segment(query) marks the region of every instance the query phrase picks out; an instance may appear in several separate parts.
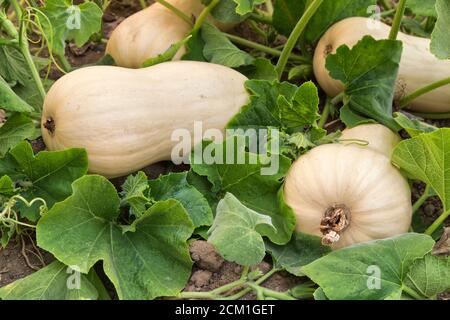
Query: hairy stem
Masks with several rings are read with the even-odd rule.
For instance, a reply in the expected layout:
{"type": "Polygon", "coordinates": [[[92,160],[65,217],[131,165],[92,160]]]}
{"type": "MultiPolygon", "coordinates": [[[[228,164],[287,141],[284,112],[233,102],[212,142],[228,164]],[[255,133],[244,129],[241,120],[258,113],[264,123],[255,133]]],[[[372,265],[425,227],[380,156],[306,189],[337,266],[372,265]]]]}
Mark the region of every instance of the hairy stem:
{"type": "MultiPolygon", "coordinates": [[[[254,282],[255,284],[259,285],[263,283],[272,276],[276,273],[280,271],[280,269],[276,268],[274,268],[271,270],[254,282]]],[[[241,298],[252,291],[254,289],[250,288],[245,288],[243,290],[225,298],[227,300],[237,300],[241,298]]]]}
{"type": "Polygon", "coordinates": [[[401,26],[402,19],[403,19],[406,7],[406,0],[400,0],[397,7],[396,12],[394,19],[389,36],[390,41],[391,40],[396,40],[401,26]]]}
{"type": "MultiPolygon", "coordinates": [[[[264,52],[273,56],[277,57],[281,56],[282,52],[276,49],[245,39],[235,35],[224,33],[232,42],[257,50],[264,52]]],[[[311,61],[305,57],[301,56],[302,55],[291,54],[288,58],[299,62],[307,64],[311,64],[311,61]]]]}
{"type": "Polygon", "coordinates": [[[403,108],[407,106],[414,100],[417,98],[434,90],[450,84],[450,76],[449,78],[443,79],[418,89],[407,96],[400,100],[399,104],[399,108],[403,108]]]}
{"type": "Polygon", "coordinates": [[[431,236],[444,222],[450,215],[450,210],[447,210],[441,214],[433,223],[433,224],[426,229],[425,234],[429,235],[431,236]]]}
{"type": "Polygon", "coordinates": [[[247,286],[257,292],[257,296],[261,298],[265,297],[269,297],[274,298],[280,300],[296,300],[295,298],[284,292],[280,292],[276,291],[266,288],[260,286],[255,283],[247,283],[247,286]]]}
{"type": "Polygon", "coordinates": [[[203,9],[195,23],[193,28],[191,34],[194,35],[199,31],[207,17],[208,17],[210,13],[214,8],[220,1],[221,0],[212,0],[208,6],[203,9]]]}
{"type": "Polygon", "coordinates": [[[324,0],[314,0],[309,7],[308,7],[303,15],[296,25],[294,29],[289,37],[278,62],[276,67],[280,80],[283,73],[290,55],[292,52],[300,37],[304,31],[307,25],[310,20],[314,15],[324,0]]]}
{"type": "Polygon", "coordinates": [[[427,184],[423,193],[418,200],[414,203],[412,208],[413,212],[413,214],[417,212],[417,211],[430,196],[430,186],[428,185],[427,184]]]}
{"type": "Polygon", "coordinates": [[[323,128],[325,124],[329,117],[331,109],[332,103],[331,105],[331,101],[328,97],[321,115],[320,119],[318,123],[318,127],[323,128]]]}

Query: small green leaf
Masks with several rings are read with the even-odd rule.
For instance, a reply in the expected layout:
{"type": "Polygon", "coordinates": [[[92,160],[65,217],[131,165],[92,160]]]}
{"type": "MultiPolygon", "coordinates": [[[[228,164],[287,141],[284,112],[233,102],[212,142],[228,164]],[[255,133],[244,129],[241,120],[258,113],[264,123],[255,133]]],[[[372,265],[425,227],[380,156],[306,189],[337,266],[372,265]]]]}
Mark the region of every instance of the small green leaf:
{"type": "Polygon", "coordinates": [[[268,59],[264,58],[256,58],[251,65],[243,66],[237,70],[242,73],[252,80],[262,80],[273,81],[278,79],[278,74],[274,65],[268,59]]]}
{"type": "Polygon", "coordinates": [[[266,242],[266,251],[270,253],[275,262],[275,267],[284,269],[294,275],[299,276],[304,276],[300,268],[322,257],[331,252],[330,248],[322,245],[319,237],[314,236],[301,233],[295,233],[291,241],[287,244],[282,246],[273,244],[269,242],[266,242]]]}
{"type": "Polygon", "coordinates": [[[304,12],[305,8],[306,0],[277,0],[274,5],[273,24],[277,31],[285,36],[289,36],[304,12]]]}
{"type": "Polygon", "coordinates": [[[254,60],[252,56],[236,47],[221,31],[211,24],[205,23],[201,29],[202,37],[205,43],[203,51],[203,55],[209,62],[222,65],[233,68],[249,65],[253,64],[254,60]]]}
{"type": "Polygon", "coordinates": [[[281,120],[286,128],[295,128],[303,126],[315,124],[320,117],[318,113],[319,97],[317,87],[310,81],[304,83],[299,87],[291,101],[289,101],[283,96],[279,96],[278,103],[281,109],[280,111],[281,115],[281,120]]]}
{"type": "Polygon", "coordinates": [[[438,18],[433,32],[431,38],[431,52],[439,58],[442,59],[450,59],[450,39],[448,35],[450,28],[450,2],[447,0],[436,0],[436,10],[438,14],[438,18]]]}
{"type": "Polygon", "coordinates": [[[136,217],[140,217],[147,209],[146,205],[149,204],[150,200],[145,194],[149,187],[148,182],[148,178],[144,172],[140,171],[136,175],[132,175],[128,176],[126,180],[122,186],[121,199],[122,205],[126,204],[130,206],[130,214],[136,217]]]}
{"type": "Polygon", "coordinates": [[[55,261],[44,268],[22,279],[16,281],[4,287],[0,288],[0,299],[3,300],[97,300],[99,296],[98,292],[94,285],[91,283],[86,275],[77,274],[76,271],[57,261],[55,261]]]}
{"type": "Polygon", "coordinates": [[[151,57],[146,60],[142,65],[143,68],[149,67],[157,64],[169,61],[171,61],[182,47],[192,38],[192,35],[190,35],[185,38],[173,44],[163,53],[155,57],[151,57]]]}
{"type": "Polygon", "coordinates": [[[43,27],[45,32],[49,38],[49,44],[56,55],[64,55],[65,42],[74,40],[76,45],[80,47],[87,43],[91,36],[97,33],[101,30],[103,12],[97,4],[91,1],[87,1],[79,5],[73,5],[73,0],[46,0],[44,6],[37,15],[43,27]]]}
{"type": "Polygon", "coordinates": [[[33,111],[33,107],[32,107],[17,95],[4,80],[1,76],[0,78],[0,108],[4,110],[24,113],[33,111]]]}
{"type": "Polygon", "coordinates": [[[261,233],[258,230],[258,226],[265,225],[276,231],[269,216],[258,213],[246,207],[235,197],[228,192],[218,205],[216,216],[214,223],[208,233],[209,237],[208,242],[212,243],[222,257],[229,261],[235,262],[241,265],[249,266],[257,264],[261,262],[265,255],[265,248],[261,233]]]}
{"type": "Polygon", "coordinates": [[[73,195],[57,204],[41,218],[37,226],[37,242],[40,247],[50,252],[59,260],[67,265],[78,266],[82,273],[87,273],[96,262],[102,260],[104,271],[116,288],[119,298],[124,299],[151,299],[162,296],[175,296],[184,288],[190,276],[192,264],[189,254],[187,241],[191,236],[194,229],[191,220],[181,204],[175,200],[157,202],[138,219],[128,226],[118,225],[120,199],[115,188],[106,178],[99,176],[84,176],[73,183],[73,195]]]}
{"type": "MultiPolygon", "coordinates": [[[[232,0],[221,0],[213,9],[211,13],[214,19],[223,23],[240,23],[246,19],[246,15],[243,16],[238,14],[236,11],[237,3],[232,0]]],[[[212,0],[202,0],[203,5],[208,5],[212,0]]]]}
{"type": "Polygon", "coordinates": [[[244,15],[250,13],[254,10],[256,5],[261,4],[262,4],[266,1],[264,0],[232,0],[237,4],[236,11],[237,13],[241,15],[244,15]]]}
{"type": "Polygon", "coordinates": [[[394,119],[402,128],[406,130],[408,134],[412,137],[414,137],[422,133],[427,133],[435,131],[439,128],[436,127],[431,125],[417,119],[411,119],[404,114],[400,112],[396,112],[398,113],[394,113],[394,119]]]}
{"type": "Polygon", "coordinates": [[[394,130],[398,130],[399,126],[394,120],[392,116],[392,108],[394,93],[402,50],[402,44],[400,41],[382,40],[377,41],[370,36],[366,36],[351,49],[345,45],[338,48],[336,54],[329,55],[326,61],[326,66],[333,78],[344,83],[346,96],[345,105],[349,107],[351,111],[363,117],[376,120],[394,130]],[[363,55],[364,59],[360,59],[363,55]]]}
{"type": "Polygon", "coordinates": [[[436,298],[436,295],[441,293],[450,288],[450,258],[437,257],[427,253],[422,259],[415,261],[410,270],[405,280],[405,285],[427,298],[436,298]]]}
{"type": "Polygon", "coordinates": [[[15,189],[14,188],[14,184],[12,180],[9,176],[5,175],[0,177],[0,195],[2,195],[9,196],[13,194],[15,189]]]}
{"type": "Polygon", "coordinates": [[[434,240],[426,235],[409,233],[397,237],[357,244],[346,248],[335,251],[301,268],[302,272],[320,286],[328,298],[332,300],[363,300],[392,298],[400,299],[402,292],[402,287],[408,273],[414,262],[429,253],[434,245],[434,240]]]}
{"type": "Polygon", "coordinates": [[[0,127],[0,157],[3,157],[9,149],[17,144],[21,141],[25,139],[30,138],[35,132],[35,128],[33,122],[27,117],[21,114],[15,114],[11,116],[4,125],[0,127]]]}
{"type": "Polygon", "coordinates": [[[154,200],[161,201],[170,199],[174,199],[180,202],[189,215],[193,222],[195,227],[197,228],[201,226],[210,226],[213,221],[213,215],[210,207],[205,197],[194,187],[188,183],[187,178],[188,172],[183,172],[181,173],[171,173],[167,175],[161,176],[158,179],[149,181],[150,190],[149,194],[154,200]]]}

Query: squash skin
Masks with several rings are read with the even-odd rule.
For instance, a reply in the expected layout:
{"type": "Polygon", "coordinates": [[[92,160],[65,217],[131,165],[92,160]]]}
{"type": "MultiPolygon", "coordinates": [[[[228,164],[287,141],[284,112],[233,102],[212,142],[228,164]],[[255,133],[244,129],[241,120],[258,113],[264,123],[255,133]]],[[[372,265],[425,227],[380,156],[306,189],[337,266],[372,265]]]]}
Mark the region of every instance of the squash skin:
{"type": "Polygon", "coordinates": [[[339,249],[356,243],[391,237],[408,231],[412,216],[412,208],[410,196],[410,189],[407,181],[391,163],[387,157],[372,150],[355,147],[351,145],[331,144],[316,147],[298,159],[292,166],[286,178],[284,189],[285,202],[294,210],[297,220],[296,230],[304,233],[321,236],[320,225],[325,212],[330,206],[338,204],[345,204],[350,211],[350,224],[341,234],[340,240],[331,245],[332,249],[339,249]]]}
{"type": "MultiPolygon", "coordinates": [[[[201,62],[179,61],[164,63],[148,68],[138,70],[107,66],[99,66],[83,68],[70,73],[58,80],[50,89],[45,100],[41,124],[44,141],[49,150],[60,150],[73,147],[85,148],[88,153],[90,173],[99,173],[109,178],[127,175],[151,164],[164,160],[170,160],[172,148],[180,142],[171,140],[173,130],[186,128],[193,137],[194,121],[202,121],[204,131],[210,128],[224,129],[229,120],[248,102],[249,96],[244,86],[247,77],[227,67],[201,62]],[[46,124],[49,119],[53,120],[54,128],[53,132],[46,128],[46,124]]],[[[196,136],[193,144],[200,142],[201,138],[196,136]]]]}
{"type": "MultiPolygon", "coordinates": [[[[430,40],[404,34],[400,32],[398,38],[404,45],[395,95],[397,100],[425,86],[448,77],[450,73],[450,60],[440,60],[429,51],[430,40]]],[[[390,27],[380,22],[380,28],[372,30],[367,26],[374,25],[369,18],[353,17],[341,21],[332,26],[323,36],[317,46],[314,57],[314,69],[315,75],[320,85],[329,96],[333,97],[343,91],[344,87],[341,82],[330,77],[325,65],[328,54],[335,53],[340,46],[345,44],[351,48],[366,35],[370,35],[378,40],[388,38],[390,27]]],[[[414,100],[407,108],[419,112],[450,112],[450,86],[444,86],[414,100]]]]}
{"type": "Polygon", "coordinates": [[[401,142],[401,137],[388,128],[380,124],[365,124],[343,130],[341,138],[339,139],[354,139],[363,140],[368,142],[367,146],[360,145],[347,141],[340,142],[343,144],[350,144],[357,147],[364,149],[369,149],[380,153],[384,155],[390,159],[393,151],[397,144],[401,142]]]}

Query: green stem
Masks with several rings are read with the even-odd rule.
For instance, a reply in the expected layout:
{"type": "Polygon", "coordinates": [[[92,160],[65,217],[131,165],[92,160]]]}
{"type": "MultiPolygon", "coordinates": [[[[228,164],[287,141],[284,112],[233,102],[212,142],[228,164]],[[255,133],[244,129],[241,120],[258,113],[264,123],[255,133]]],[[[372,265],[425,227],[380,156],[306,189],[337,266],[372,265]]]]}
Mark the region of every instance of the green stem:
{"type": "Polygon", "coordinates": [[[156,1],[170,10],[180,18],[186,22],[190,25],[193,26],[193,23],[190,17],[180,10],[171,4],[164,0],[156,0],[156,1]]]}
{"type": "Polygon", "coordinates": [[[220,1],[221,0],[212,0],[208,6],[203,9],[195,23],[193,28],[191,32],[192,35],[194,35],[199,31],[207,17],[208,17],[210,13],[214,8],[220,1]]]}
{"type": "Polygon", "coordinates": [[[257,292],[259,296],[265,296],[274,298],[280,300],[296,300],[296,299],[288,294],[281,292],[276,291],[266,288],[260,286],[255,283],[247,283],[248,286],[257,292]]]}
{"type": "Polygon", "coordinates": [[[450,85],[450,76],[449,78],[443,79],[428,85],[417,90],[400,100],[399,104],[399,108],[403,108],[410,104],[412,101],[421,96],[441,87],[448,85],[450,85]]]}
{"type": "Polygon", "coordinates": [[[240,279],[218,288],[208,292],[183,292],[178,295],[179,298],[184,299],[209,299],[211,300],[222,299],[221,294],[231,290],[237,287],[241,286],[245,284],[247,280],[246,277],[240,278],[240,279]]]}
{"type": "Polygon", "coordinates": [[[414,204],[412,208],[413,214],[417,212],[417,211],[429,197],[430,195],[430,186],[428,185],[427,184],[423,193],[420,197],[414,204]]]}
{"type": "Polygon", "coordinates": [[[424,298],[422,297],[414,290],[405,285],[403,285],[402,288],[404,292],[405,292],[412,297],[417,300],[423,300],[424,298]]]}
{"type": "Polygon", "coordinates": [[[329,117],[331,109],[332,104],[331,103],[330,99],[327,99],[326,103],[325,104],[324,108],[322,112],[321,117],[318,123],[318,127],[323,128],[326,122],[329,117]]]}
{"type": "Polygon", "coordinates": [[[335,97],[331,100],[331,104],[334,105],[336,105],[343,101],[345,94],[344,90],[343,92],[340,93],[335,97]]]}
{"type": "Polygon", "coordinates": [[[450,119],[450,113],[428,113],[412,112],[410,111],[408,112],[418,117],[420,117],[426,119],[440,120],[445,119],[450,119]]]}
{"type": "Polygon", "coordinates": [[[143,10],[144,9],[147,7],[147,4],[145,0],[140,0],[140,4],[143,10]]]}
{"type": "Polygon", "coordinates": [[[266,0],[265,3],[266,9],[269,15],[272,16],[274,11],[274,7],[272,1],[273,0],[266,0]]]}
{"type": "Polygon", "coordinates": [[[302,34],[311,18],[312,18],[324,0],[314,0],[309,7],[308,7],[303,15],[296,25],[294,29],[288,39],[280,57],[276,67],[280,80],[288,61],[289,57],[302,34]]]}
{"type": "Polygon", "coordinates": [[[425,234],[429,235],[431,236],[444,222],[450,215],[450,210],[448,210],[444,212],[433,222],[433,224],[426,229],[425,234]]]}
{"type": "MultiPolygon", "coordinates": [[[[254,289],[251,288],[246,288],[241,291],[231,296],[226,297],[225,299],[228,300],[237,300],[241,298],[249,293],[254,289]]],[[[274,268],[268,272],[253,283],[259,285],[263,283],[268,279],[275,273],[280,271],[280,269],[274,268]]]]}
{"type": "MultiPolygon", "coordinates": [[[[268,47],[258,43],[245,39],[235,35],[224,33],[227,37],[228,38],[233,42],[244,46],[264,52],[276,57],[280,57],[282,53],[282,52],[273,48],[268,47]]],[[[303,63],[307,64],[311,64],[310,60],[302,56],[294,54],[289,55],[289,59],[297,61],[303,63]]]]}
{"type": "Polygon", "coordinates": [[[71,65],[67,59],[64,55],[56,55],[56,56],[58,60],[61,64],[61,66],[65,72],[70,72],[72,70],[72,66],[71,65]]]}
{"type": "Polygon", "coordinates": [[[391,14],[396,12],[396,9],[389,9],[391,10],[384,11],[380,13],[380,15],[381,17],[385,17],[391,15],[391,14]]]}
{"type": "Polygon", "coordinates": [[[10,46],[17,47],[18,43],[19,42],[15,39],[6,39],[0,38],[0,46],[10,46]]]}
{"type": "Polygon", "coordinates": [[[14,219],[8,218],[0,220],[2,222],[9,222],[15,225],[20,225],[26,227],[28,227],[34,229],[36,228],[36,226],[28,224],[18,221],[14,219]]]}
{"type": "Polygon", "coordinates": [[[390,41],[391,40],[396,40],[401,26],[402,19],[403,19],[406,7],[406,0],[400,0],[396,10],[396,13],[394,19],[389,36],[390,41]]]}
{"type": "Polygon", "coordinates": [[[273,22],[271,17],[254,13],[252,13],[249,15],[249,19],[254,20],[254,21],[270,25],[272,25],[273,22]]]}

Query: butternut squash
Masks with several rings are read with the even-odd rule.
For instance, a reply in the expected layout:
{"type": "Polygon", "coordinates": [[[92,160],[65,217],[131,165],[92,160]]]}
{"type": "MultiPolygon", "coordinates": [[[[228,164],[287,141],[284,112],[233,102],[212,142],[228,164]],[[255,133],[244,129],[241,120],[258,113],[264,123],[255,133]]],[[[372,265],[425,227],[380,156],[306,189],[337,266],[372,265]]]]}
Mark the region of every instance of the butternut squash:
{"type": "MultiPolygon", "coordinates": [[[[248,102],[249,96],[244,86],[246,77],[230,68],[209,63],[188,61],[165,62],[148,68],[136,70],[109,66],[98,66],[83,68],[70,73],[55,82],[49,91],[45,100],[41,124],[43,138],[49,150],[59,150],[72,147],[85,148],[88,152],[90,172],[100,174],[109,178],[126,175],[158,161],[170,160],[172,148],[180,142],[172,141],[172,133],[178,129],[186,129],[193,136],[194,121],[202,121],[203,130],[213,128],[222,130],[233,116],[248,102]]],[[[195,145],[202,139],[201,135],[196,135],[192,140],[195,145]]]]}
{"type": "MultiPolygon", "coordinates": [[[[134,14],[127,18],[113,31],[107,44],[106,53],[112,56],[118,66],[130,68],[140,68],[145,61],[151,57],[155,57],[165,52],[171,45],[184,39],[192,27],[188,23],[164,6],[158,3],[154,3],[149,7],[134,14]]],[[[204,8],[200,0],[165,0],[169,3],[190,17],[197,17],[204,8]]],[[[230,29],[235,24],[227,24],[214,21],[217,27],[223,30],[230,29]]],[[[186,51],[183,46],[172,59],[179,60],[186,51]]]]}
{"type": "MultiPolygon", "coordinates": [[[[373,23],[367,18],[353,17],[341,21],[332,26],[323,36],[316,47],[314,58],[314,71],[318,82],[325,92],[332,98],[344,90],[343,84],[339,81],[331,78],[325,66],[327,56],[335,52],[342,45],[353,46],[366,35],[370,35],[376,39],[387,39],[391,27],[380,22],[380,28],[373,28],[373,23]]],[[[399,99],[422,87],[450,76],[450,61],[437,59],[430,51],[430,40],[399,33],[398,38],[404,44],[396,91],[396,99],[399,99]]],[[[413,101],[408,108],[415,111],[431,113],[436,112],[450,112],[450,85],[440,88],[422,96],[413,101]]]]}

